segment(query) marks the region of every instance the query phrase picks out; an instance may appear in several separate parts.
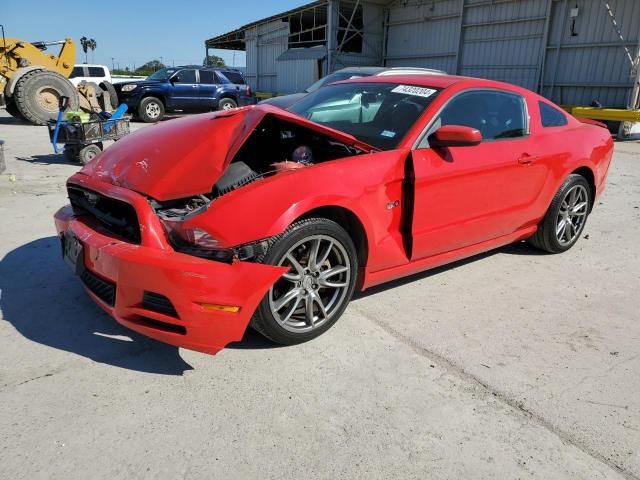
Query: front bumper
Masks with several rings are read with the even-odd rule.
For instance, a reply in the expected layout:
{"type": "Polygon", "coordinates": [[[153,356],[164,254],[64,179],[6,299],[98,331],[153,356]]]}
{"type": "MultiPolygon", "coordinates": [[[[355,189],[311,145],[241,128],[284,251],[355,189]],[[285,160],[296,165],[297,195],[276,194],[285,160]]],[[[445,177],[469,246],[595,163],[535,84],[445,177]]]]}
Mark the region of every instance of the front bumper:
{"type": "Polygon", "coordinates": [[[157,229],[159,225],[145,220],[149,212],[140,212],[142,197],[134,192],[93,180],[81,174],[76,174],[73,178],[80,179],[85,186],[108,196],[130,202],[136,208],[142,229],[142,241],[140,245],[129,243],[110,236],[91,224],[91,220],[76,216],[70,206],[63,207],[55,215],[56,228],[61,238],[70,230],[83,246],[83,264],[87,274],[81,276],[88,293],[97,304],[124,326],[165,343],[207,353],[214,354],[231,342],[241,340],[251,317],[264,294],[286,269],[281,267],[238,261],[229,265],[174,252],[157,229]],[[175,309],[175,314],[168,314],[143,303],[144,291],[166,297],[175,309]],[[209,309],[211,304],[241,307],[237,313],[209,309]],[[100,291],[105,285],[115,287],[115,298],[106,297],[100,291]]]}

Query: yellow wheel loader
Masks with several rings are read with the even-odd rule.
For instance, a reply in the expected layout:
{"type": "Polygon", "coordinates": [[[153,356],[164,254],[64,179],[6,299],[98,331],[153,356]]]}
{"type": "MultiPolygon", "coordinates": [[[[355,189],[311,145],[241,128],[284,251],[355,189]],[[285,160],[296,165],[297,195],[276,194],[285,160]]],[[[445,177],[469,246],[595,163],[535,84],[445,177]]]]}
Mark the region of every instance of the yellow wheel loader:
{"type": "Polygon", "coordinates": [[[97,113],[101,111],[113,111],[118,105],[111,105],[111,97],[108,91],[103,91],[97,84],[82,82],[77,88],[68,80],[75,63],[75,44],[71,38],[54,42],[29,42],[17,39],[4,37],[4,28],[0,45],[0,104],[4,103],[8,112],[15,117],[20,118],[37,125],[42,125],[57,118],[61,96],[69,99],[67,109],[74,111],[81,110],[91,113],[97,113]],[[58,55],[54,55],[44,50],[53,45],[61,45],[58,55]]]}

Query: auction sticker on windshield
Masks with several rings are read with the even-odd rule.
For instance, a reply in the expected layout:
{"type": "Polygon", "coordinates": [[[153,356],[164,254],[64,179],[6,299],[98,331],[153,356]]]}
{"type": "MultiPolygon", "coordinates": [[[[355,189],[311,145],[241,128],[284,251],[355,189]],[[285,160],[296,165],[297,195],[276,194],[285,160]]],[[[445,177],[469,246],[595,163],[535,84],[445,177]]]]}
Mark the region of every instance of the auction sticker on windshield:
{"type": "Polygon", "coordinates": [[[407,85],[399,85],[390,91],[394,93],[399,93],[417,96],[427,98],[434,94],[437,90],[427,88],[407,85]]]}

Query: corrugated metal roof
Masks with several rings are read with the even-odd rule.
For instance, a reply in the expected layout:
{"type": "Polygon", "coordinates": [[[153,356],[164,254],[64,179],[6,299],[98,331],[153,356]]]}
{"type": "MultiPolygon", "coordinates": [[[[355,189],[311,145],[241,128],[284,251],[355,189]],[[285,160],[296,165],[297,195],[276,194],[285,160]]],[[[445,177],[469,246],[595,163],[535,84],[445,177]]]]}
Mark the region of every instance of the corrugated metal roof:
{"type": "Polygon", "coordinates": [[[275,20],[292,15],[310,8],[324,6],[328,3],[326,0],[320,0],[308,3],[296,8],[268,17],[249,23],[229,32],[216,36],[205,41],[205,47],[216,48],[216,43],[226,43],[228,37],[237,37],[237,41],[241,41],[244,37],[244,31],[250,28],[275,20]]]}

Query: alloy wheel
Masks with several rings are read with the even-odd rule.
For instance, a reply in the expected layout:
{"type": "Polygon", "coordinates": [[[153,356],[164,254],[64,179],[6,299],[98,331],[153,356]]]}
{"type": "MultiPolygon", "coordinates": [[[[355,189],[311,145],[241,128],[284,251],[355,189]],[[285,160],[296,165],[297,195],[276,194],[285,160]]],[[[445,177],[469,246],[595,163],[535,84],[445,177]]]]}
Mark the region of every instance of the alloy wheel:
{"type": "Polygon", "coordinates": [[[299,333],[312,331],[325,324],[342,305],[346,299],[352,274],[349,260],[345,247],[335,238],[325,235],[314,235],[305,238],[290,248],[282,258],[278,265],[291,267],[269,291],[269,306],[273,316],[281,327],[291,332],[299,333]]]}
{"type": "Polygon", "coordinates": [[[151,102],[146,105],[145,111],[149,118],[157,118],[160,114],[160,108],[158,104],[154,102],[151,102]]]}
{"type": "Polygon", "coordinates": [[[582,231],[587,217],[589,201],[588,193],[586,189],[583,185],[575,185],[567,191],[559,209],[556,222],[556,237],[561,246],[565,246],[570,244],[575,241],[582,231]]]}

